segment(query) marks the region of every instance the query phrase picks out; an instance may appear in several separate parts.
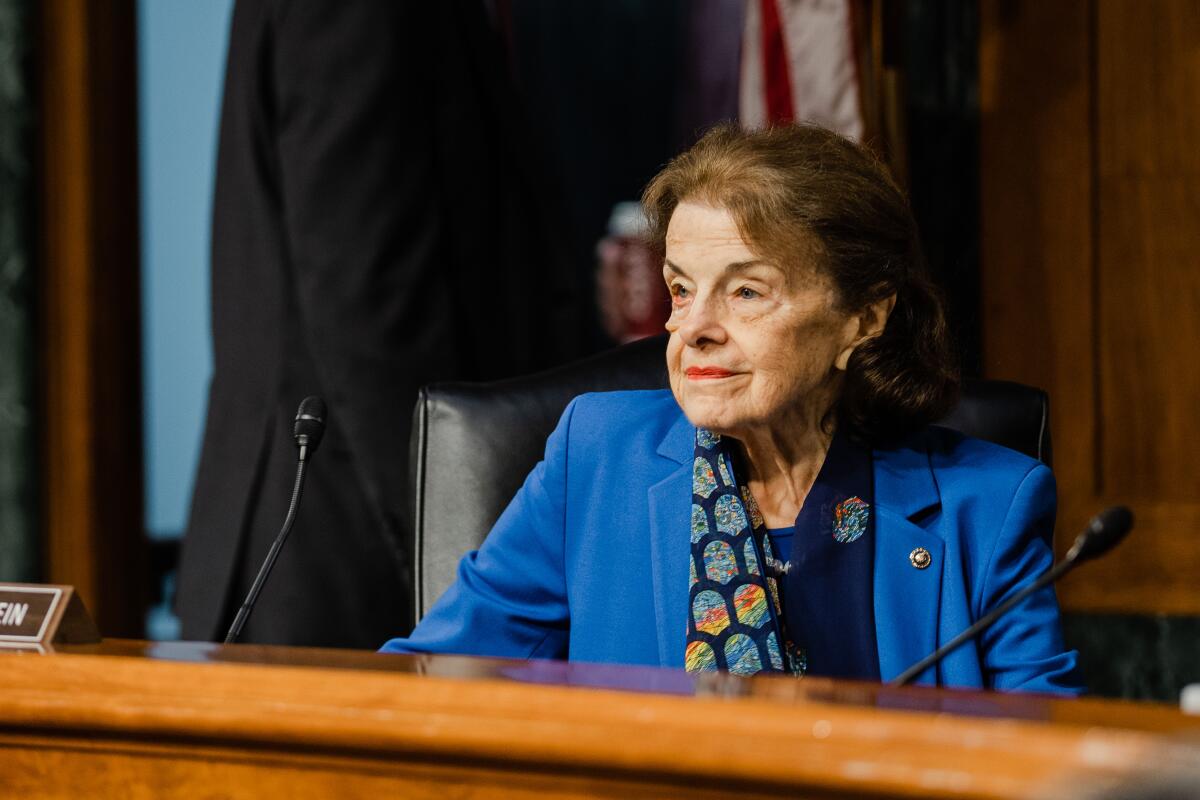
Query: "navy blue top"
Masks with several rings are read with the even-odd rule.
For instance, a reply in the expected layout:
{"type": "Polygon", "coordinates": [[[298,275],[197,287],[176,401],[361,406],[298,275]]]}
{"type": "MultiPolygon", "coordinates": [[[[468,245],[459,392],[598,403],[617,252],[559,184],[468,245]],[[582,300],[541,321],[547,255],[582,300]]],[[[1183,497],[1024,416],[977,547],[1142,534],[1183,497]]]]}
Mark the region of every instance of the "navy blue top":
{"type": "Polygon", "coordinates": [[[874,609],[874,537],[875,519],[872,452],[855,444],[840,433],[834,436],[823,466],[796,519],[792,541],[777,548],[780,560],[792,562],[783,584],[784,624],[793,641],[807,652],[807,674],[874,681],[880,680],[874,609]]]}
{"type": "Polygon", "coordinates": [[[767,529],[766,532],[769,538],[773,554],[775,558],[782,562],[787,562],[790,557],[792,541],[796,528],[794,526],[790,527],[775,529],[767,529]]]}

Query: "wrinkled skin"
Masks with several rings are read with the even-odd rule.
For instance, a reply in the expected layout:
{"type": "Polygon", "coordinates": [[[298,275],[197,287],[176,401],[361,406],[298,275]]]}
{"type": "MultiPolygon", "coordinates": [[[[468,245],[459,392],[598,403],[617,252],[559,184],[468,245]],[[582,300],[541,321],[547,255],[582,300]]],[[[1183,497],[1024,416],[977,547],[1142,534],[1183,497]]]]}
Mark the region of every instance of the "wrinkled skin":
{"type": "Polygon", "coordinates": [[[664,274],[672,299],[667,357],[671,388],[686,417],[696,426],[739,440],[750,466],[749,485],[770,524],[791,525],[824,460],[832,434],[821,422],[838,396],[847,363],[855,347],[882,331],[893,302],[891,298],[858,311],[841,308],[833,282],[819,266],[815,253],[798,253],[794,264],[780,265],[765,261],[749,247],[728,210],[685,201],[677,207],[668,225],[664,274]]]}

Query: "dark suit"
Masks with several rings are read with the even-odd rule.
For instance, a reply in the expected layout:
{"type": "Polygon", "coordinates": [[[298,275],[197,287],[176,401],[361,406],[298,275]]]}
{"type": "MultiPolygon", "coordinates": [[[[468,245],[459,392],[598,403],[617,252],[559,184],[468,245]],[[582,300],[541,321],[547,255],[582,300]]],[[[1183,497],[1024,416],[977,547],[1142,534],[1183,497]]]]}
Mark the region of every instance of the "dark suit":
{"type": "Polygon", "coordinates": [[[212,315],[215,362],[204,441],[181,565],[177,605],[185,639],[209,639],[222,635],[284,518],[296,462],[289,426],[300,398],[319,393],[329,403],[329,430],[311,469],[298,521],[244,634],[243,641],[375,648],[411,620],[408,530],[403,505],[410,414],[418,386],[442,378],[480,379],[520,373],[575,355],[572,298],[566,270],[554,268],[535,194],[518,152],[526,144],[513,123],[497,41],[478,2],[367,2],[363,0],[238,0],[234,10],[223,104],[213,218],[212,315]]]}

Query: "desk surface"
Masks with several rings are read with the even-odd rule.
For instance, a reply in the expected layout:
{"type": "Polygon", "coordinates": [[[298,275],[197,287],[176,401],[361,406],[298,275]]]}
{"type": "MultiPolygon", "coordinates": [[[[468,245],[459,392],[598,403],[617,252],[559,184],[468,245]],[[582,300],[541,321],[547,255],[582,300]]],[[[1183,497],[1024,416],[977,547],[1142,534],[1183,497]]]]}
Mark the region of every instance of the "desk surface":
{"type": "Polygon", "coordinates": [[[239,797],[284,790],[297,797],[374,796],[387,791],[431,797],[558,796],[760,796],[802,792],[809,796],[951,797],[1028,797],[1065,782],[1110,782],[1150,763],[1187,763],[1200,758],[1200,720],[1166,706],[917,688],[902,689],[813,678],[700,676],[660,669],[236,645],[112,641],[45,654],[0,657],[0,788],[67,796],[83,787],[101,797],[107,780],[127,791],[131,781],[146,781],[155,794],[189,795],[193,784],[239,797]]]}

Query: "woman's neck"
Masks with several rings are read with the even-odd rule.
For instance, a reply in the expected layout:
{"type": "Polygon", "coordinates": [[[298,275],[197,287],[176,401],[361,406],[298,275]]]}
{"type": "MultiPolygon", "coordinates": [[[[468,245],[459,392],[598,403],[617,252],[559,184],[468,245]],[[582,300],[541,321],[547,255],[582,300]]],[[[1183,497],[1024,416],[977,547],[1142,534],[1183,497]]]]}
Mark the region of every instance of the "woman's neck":
{"type": "Polygon", "coordinates": [[[746,471],[747,487],[753,495],[768,528],[792,527],[825,461],[833,436],[820,419],[794,418],[783,425],[774,425],[742,432],[735,437],[741,445],[746,471]]]}

